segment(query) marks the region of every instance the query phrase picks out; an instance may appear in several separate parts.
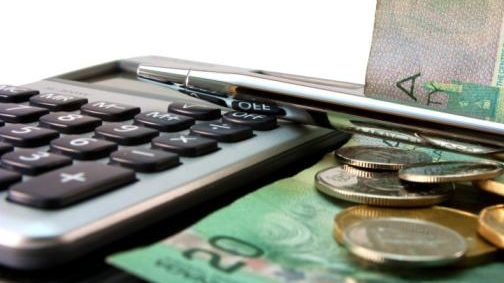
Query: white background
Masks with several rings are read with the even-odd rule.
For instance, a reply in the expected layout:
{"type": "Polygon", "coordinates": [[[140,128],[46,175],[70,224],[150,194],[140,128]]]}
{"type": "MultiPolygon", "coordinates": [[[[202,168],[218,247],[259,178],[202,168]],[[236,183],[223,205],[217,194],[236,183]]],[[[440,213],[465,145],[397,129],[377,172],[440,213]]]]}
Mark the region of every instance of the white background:
{"type": "Polygon", "coordinates": [[[237,66],[329,78],[363,84],[371,40],[374,18],[375,0],[278,1],[268,0],[239,1],[210,0],[204,1],[187,0],[177,1],[124,1],[89,0],[61,1],[51,0],[37,1],[0,1],[0,84],[24,84],[76,69],[116,59],[147,55],[158,55],[237,66]]]}

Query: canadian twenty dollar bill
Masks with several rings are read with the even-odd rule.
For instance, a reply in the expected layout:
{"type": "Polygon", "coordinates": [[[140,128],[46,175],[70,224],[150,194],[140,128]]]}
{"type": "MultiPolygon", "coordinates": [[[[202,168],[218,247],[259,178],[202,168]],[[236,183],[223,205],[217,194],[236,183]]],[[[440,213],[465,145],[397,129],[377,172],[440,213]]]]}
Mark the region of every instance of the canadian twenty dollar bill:
{"type": "MultiPolygon", "coordinates": [[[[496,262],[465,268],[437,270],[433,272],[395,269],[391,271],[376,270],[371,266],[365,267],[354,261],[332,236],[333,220],[336,214],[343,209],[354,204],[329,198],[317,192],[313,179],[316,172],[335,164],[334,155],[328,154],[320,162],[292,177],[275,182],[248,195],[228,206],[212,214],[186,230],[159,243],[114,255],[107,259],[110,264],[152,282],[203,283],[234,283],[309,282],[321,283],[336,282],[482,282],[500,282],[504,271],[504,263],[496,262]]],[[[422,150],[433,155],[434,160],[445,159],[453,160],[468,158],[456,154],[407,145],[356,135],[346,146],[362,144],[370,145],[399,147],[414,150],[422,150]]],[[[478,197],[465,197],[457,202],[470,201],[479,202],[478,197]]],[[[457,206],[472,207],[479,204],[465,204],[457,203],[457,206]]]]}

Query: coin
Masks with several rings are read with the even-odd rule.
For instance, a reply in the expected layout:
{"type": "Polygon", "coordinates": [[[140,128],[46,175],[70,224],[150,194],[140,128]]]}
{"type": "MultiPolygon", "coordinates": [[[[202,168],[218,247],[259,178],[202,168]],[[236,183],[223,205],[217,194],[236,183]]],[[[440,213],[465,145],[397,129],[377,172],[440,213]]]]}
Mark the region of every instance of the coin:
{"type": "Polygon", "coordinates": [[[315,175],[315,184],[317,189],[321,192],[332,197],[353,202],[380,206],[403,207],[407,207],[430,206],[444,201],[450,198],[454,190],[453,184],[437,184],[433,185],[417,184],[410,184],[400,181],[397,177],[395,173],[377,172],[370,176],[357,171],[366,171],[353,168],[349,168],[345,165],[337,165],[337,166],[322,170],[315,175]]]}
{"type": "Polygon", "coordinates": [[[478,232],[486,239],[493,244],[501,249],[504,249],[504,204],[497,205],[488,207],[481,211],[479,218],[478,232]]]}
{"type": "Polygon", "coordinates": [[[385,217],[400,217],[409,218],[433,222],[451,229],[457,232],[465,238],[468,246],[467,252],[460,265],[466,265],[475,264],[494,259],[497,254],[498,249],[479,236],[477,231],[478,223],[478,216],[470,213],[455,209],[437,206],[426,208],[407,209],[374,207],[365,205],[359,205],[345,209],[336,215],[333,235],[338,242],[342,244],[343,235],[343,231],[347,228],[356,223],[366,219],[385,217]]]}
{"type": "Polygon", "coordinates": [[[501,148],[492,147],[480,144],[474,143],[468,143],[464,142],[454,139],[448,139],[440,137],[435,136],[431,136],[424,134],[418,134],[418,136],[424,139],[431,145],[442,149],[454,151],[467,154],[482,155],[486,155],[502,153],[503,149],[501,148]]]}
{"type": "Polygon", "coordinates": [[[502,175],[494,179],[482,180],[472,182],[474,186],[480,189],[502,196],[504,196],[504,175],[502,175]]]}
{"type": "Polygon", "coordinates": [[[431,162],[432,158],[426,153],[418,151],[411,151],[389,147],[365,146],[351,146],[338,149],[335,153],[338,159],[347,164],[362,168],[386,170],[398,170],[407,164],[431,162]]]}
{"type": "Polygon", "coordinates": [[[463,161],[443,161],[443,162],[416,164],[406,166],[399,170],[399,178],[406,181],[424,183],[435,183],[452,182],[471,181],[488,179],[496,177],[503,173],[503,169],[501,165],[493,162],[463,161]]]}
{"type": "Polygon", "coordinates": [[[467,250],[467,244],[464,238],[454,230],[438,224],[422,220],[405,218],[388,217],[382,218],[366,219],[358,222],[343,230],[343,242],[349,251],[358,257],[375,263],[417,267],[428,266],[436,266],[448,264],[461,260],[467,250]]]}

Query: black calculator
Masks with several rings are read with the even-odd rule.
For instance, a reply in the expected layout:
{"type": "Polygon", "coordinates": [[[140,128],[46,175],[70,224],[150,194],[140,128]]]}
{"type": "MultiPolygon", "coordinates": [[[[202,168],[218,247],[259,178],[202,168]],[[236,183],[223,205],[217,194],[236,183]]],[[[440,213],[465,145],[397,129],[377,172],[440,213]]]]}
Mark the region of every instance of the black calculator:
{"type": "MultiPolygon", "coordinates": [[[[202,205],[213,197],[244,185],[314,153],[331,149],[348,136],[335,131],[283,121],[273,116],[228,110],[192,98],[173,90],[141,81],[136,78],[136,69],[139,64],[151,63],[162,66],[177,59],[150,56],[114,61],[21,86],[0,85],[0,188],[0,264],[19,269],[38,269],[60,264],[96,249],[158,220],[195,205],[202,205]]],[[[180,64],[197,65],[201,63],[176,60],[180,64]]]]}

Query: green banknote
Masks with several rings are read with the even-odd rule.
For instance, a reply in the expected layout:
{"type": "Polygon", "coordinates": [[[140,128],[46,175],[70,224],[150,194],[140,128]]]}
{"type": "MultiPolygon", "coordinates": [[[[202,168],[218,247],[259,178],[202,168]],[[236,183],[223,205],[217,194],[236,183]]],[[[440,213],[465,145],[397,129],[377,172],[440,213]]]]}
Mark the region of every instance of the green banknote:
{"type": "MultiPolygon", "coordinates": [[[[339,246],[332,237],[333,221],[336,214],[343,209],[354,204],[329,198],[319,193],[314,186],[314,176],[316,172],[335,164],[334,155],[328,154],[315,165],[290,178],[284,179],[266,186],[242,198],[230,205],[210,215],[190,228],[159,243],[110,256],[107,260],[112,265],[152,282],[230,283],[265,282],[314,282],[318,283],[341,282],[351,283],[358,282],[501,282],[504,274],[504,263],[497,262],[466,268],[454,268],[430,270],[378,270],[372,266],[364,266],[354,261],[343,247],[339,246]]],[[[458,154],[400,144],[363,136],[354,136],[346,146],[363,144],[401,147],[413,150],[424,150],[433,155],[436,160],[443,159],[453,160],[468,158],[458,154]]],[[[460,201],[474,201],[471,196],[460,201]]]]}
{"type": "Polygon", "coordinates": [[[503,120],[502,110],[504,106],[500,89],[491,86],[504,87],[504,0],[494,0],[378,0],[372,44],[366,77],[365,94],[369,96],[418,105],[464,115],[498,121],[503,120]],[[458,85],[462,89],[448,88],[444,84],[458,85]]]}

